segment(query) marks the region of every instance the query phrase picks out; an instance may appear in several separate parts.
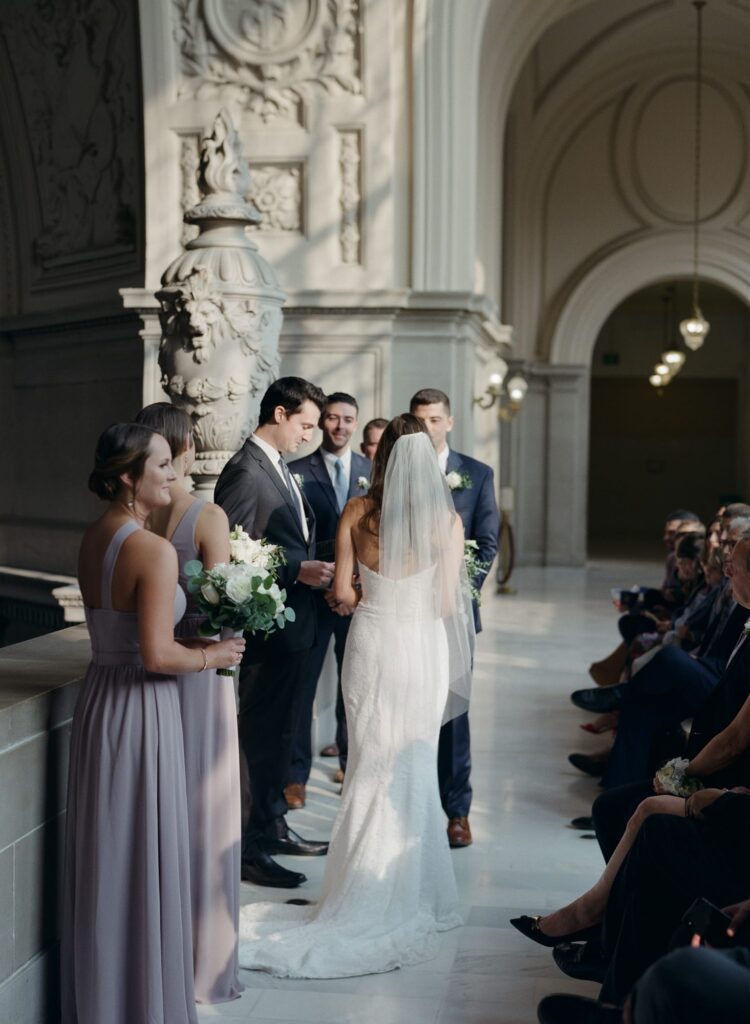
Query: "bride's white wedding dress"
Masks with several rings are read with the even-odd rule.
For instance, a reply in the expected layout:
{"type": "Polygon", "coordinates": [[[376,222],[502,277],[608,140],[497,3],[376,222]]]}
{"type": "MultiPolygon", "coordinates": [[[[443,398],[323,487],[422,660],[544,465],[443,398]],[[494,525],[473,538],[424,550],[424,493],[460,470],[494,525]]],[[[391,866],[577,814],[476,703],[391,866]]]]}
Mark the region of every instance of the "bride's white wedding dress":
{"type": "Polygon", "coordinates": [[[387,579],[361,565],[362,596],[349,631],[341,679],[349,731],[348,763],[341,806],[334,825],[320,901],[311,907],[262,902],[241,908],[239,958],[242,967],[269,971],[278,976],[304,978],[344,977],[383,972],[431,958],[436,952],[438,932],[459,926],[458,898],[436,778],[437,740],[448,693],[448,653],[444,624],[433,612],[433,569],[397,580],[387,579]]]}
{"type": "Polygon", "coordinates": [[[315,905],[303,906],[264,902],[243,907],[240,912],[239,962],[243,967],[264,970],[283,977],[332,978],[383,972],[431,958],[437,952],[438,932],[460,926],[457,892],[437,782],[437,750],[441,721],[467,710],[474,626],[463,558],[463,536],[450,493],[426,433],[398,437],[387,461],[379,531],[379,573],[360,563],[362,595],[349,630],[341,676],[349,736],[347,771],[340,809],[334,824],[321,897],[315,905]]]}

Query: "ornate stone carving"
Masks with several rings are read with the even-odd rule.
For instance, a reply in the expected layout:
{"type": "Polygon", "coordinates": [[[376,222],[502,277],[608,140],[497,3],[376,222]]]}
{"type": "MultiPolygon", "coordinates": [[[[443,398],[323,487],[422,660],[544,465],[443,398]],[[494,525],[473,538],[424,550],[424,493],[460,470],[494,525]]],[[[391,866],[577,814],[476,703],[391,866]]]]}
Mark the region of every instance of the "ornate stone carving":
{"type": "Polygon", "coordinates": [[[340,241],[342,262],[346,264],[361,264],[361,191],[360,176],[361,154],[361,132],[355,129],[340,131],[340,164],[341,186],[340,201],[341,213],[340,241]]]}
{"type": "Polygon", "coordinates": [[[302,231],[302,169],[300,164],[252,164],[253,185],[246,197],[253,202],[263,218],[259,224],[252,226],[252,230],[297,233],[302,231]]]}
{"type": "MultiPolygon", "coordinates": [[[[189,209],[200,202],[200,193],[197,182],[200,155],[199,140],[197,136],[190,135],[181,138],[180,157],[181,191],[181,206],[183,214],[189,209]]],[[[198,234],[197,225],[184,222],[181,235],[181,242],[184,247],[198,234]]]]}
{"type": "Polygon", "coordinates": [[[242,155],[239,137],[226,110],[222,110],[202,142],[196,173],[200,201],[184,213],[185,223],[198,225],[199,233],[164,273],[159,298],[162,335],[159,357],[163,386],[174,402],[187,410],[194,423],[197,453],[194,475],[198,492],[211,494],[214,482],[227,459],[245,441],[257,417],[259,397],[279,371],[278,341],[284,296],[270,267],[246,233],[246,227],[261,220],[257,209],[243,197],[252,190],[250,171],[242,155]]]}
{"type": "Polygon", "coordinates": [[[359,94],[361,90],[360,69],[361,32],[358,0],[201,0],[173,0],[177,16],[176,37],[181,56],[183,76],[179,95],[202,99],[220,96],[240,100],[249,111],[263,120],[299,118],[300,103],[314,83],[333,93],[359,94]]]}
{"type": "Polygon", "coordinates": [[[34,244],[35,259],[46,270],[60,268],[67,272],[78,263],[95,259],[99,268],[135,253],[141,172],[138,146],[139,98],[137,50],[133,5],[126,0],[78,0],[74,3],[29,4],[22,0],[10,0],[0,13],[0,28],[18,86],[35,176],[41,226],[34,244]]]}

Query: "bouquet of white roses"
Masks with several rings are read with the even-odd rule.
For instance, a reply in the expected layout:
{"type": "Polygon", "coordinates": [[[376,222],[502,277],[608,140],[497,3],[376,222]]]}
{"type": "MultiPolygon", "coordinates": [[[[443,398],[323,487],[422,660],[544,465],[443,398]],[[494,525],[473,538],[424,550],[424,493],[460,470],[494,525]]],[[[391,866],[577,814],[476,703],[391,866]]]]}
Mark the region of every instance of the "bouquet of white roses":
{"type": "MultiPolygon", "coordinates": [[[[254,541],[237,525],[230,533],[230,562],[217,564],[207,570],[199,560],[188,561],[184,567],[188,591],[195,596],[201,612],[207,618],[198,631],[204,636],[235,633],[268,634],[295,620],[294,610],[285,606],[286,591],[278,586],[277,568],[285,562],[281,549],[262,540],[254,541]]],[[[220,675],[234,675],[234,669],[218,669],[220,675]]]]}
{"type": "Polygon", "coordinates": [[[475,581],[478,576],[486,572],[489,567],[490,563],[481,560],[478,556],[478,543],[474,540],[469,539],[464,541],[464,559],[468,580],[470,597],[478,606],[481,605],[481,594],[479,589],[476,585],[475,581]]]}
{"type": "Polygon", "coordinates": [[[673,758],[660,768],[656,773],[656,778],[665,793],[676,796],[686,798],[690,796],[695,792],[703,788],[703,784],[697,778],[685,775],[689,761],[684,758],[673,758]]]}

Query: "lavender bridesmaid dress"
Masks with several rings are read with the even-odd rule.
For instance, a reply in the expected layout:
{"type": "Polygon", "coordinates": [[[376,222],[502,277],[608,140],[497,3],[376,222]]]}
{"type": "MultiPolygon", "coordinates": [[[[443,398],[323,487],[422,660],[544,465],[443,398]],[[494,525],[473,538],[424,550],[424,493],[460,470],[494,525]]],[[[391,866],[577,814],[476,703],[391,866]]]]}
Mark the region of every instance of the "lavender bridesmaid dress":
{"type": "MultiPolygon", "coordinates": [[[[190,862],[195,996],[199,1003],[218,1003],[237,998],[243,989],[238,977],[238,930],[241,846],[241,813],[238,739],[234,684],[232,677],[220,676],[213,670],[178,676],[184,744],[190,842],[190,862]]],[[[197,498],[182,517],[171,539],[178,555],[180,583],[187,595],[187,611],[176,632],[183,637],[196,636],[203,620],[193,599],[186,591],[185,563],[200,556],[195,541],[195,526],[205,502],[197,498]]]]}
{"type": "MultiPolygon", "coordinates": [[[[112,609],[111,588],[113,571],[122,543],[139,526],[129,521],[112,538],[102,566],[101,609],[86,609],[93,654],[73,718],[69,775],[61,954],[62,1023],[74,1024],[198,1024],[193,991],[187,820],[183,747],[177,679],[146,672],[139,654],[137,616],[112,609]]],[[[186,608],[183,592],[177,587],[174,604],[175,623],[186,608]]]]}

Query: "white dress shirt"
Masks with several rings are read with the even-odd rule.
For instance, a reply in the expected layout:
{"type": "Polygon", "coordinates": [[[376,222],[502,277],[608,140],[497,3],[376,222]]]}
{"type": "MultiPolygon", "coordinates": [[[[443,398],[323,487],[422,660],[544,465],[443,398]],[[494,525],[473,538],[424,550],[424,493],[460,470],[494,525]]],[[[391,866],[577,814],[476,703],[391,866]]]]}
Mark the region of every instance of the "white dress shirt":
{"type": "Polygon", "coordinates": [[[338,455],[321,448],[320,450],[325,463],[328,474],[332,484],[335,489],[336,462],[339,458],[341,460],[348,491],[351,484],[351,475],[352,453],[350,447],[342,454],[338,455]]]}
{"type": "MultiPolygon", "coordinates": [[[[252,433],[250,440],[260,448],[268,457],[277,472],[285,487],[287,487],[287,482],[280,465],[283,456],[271,445],[256,434],[252,433]]],[[[293,474],[290,474],[292,482],[292,497],[299,511],[303,533],[305,541],[309,541],[309,531],[301,493],[293,474]]]]}
{"type": "Polygon", "coordinates": [[[446,444],[443,450],[437,454],[439,467],[444,476],[447,472],[447,464],[450,453],[450,447],[446,444]]]}

